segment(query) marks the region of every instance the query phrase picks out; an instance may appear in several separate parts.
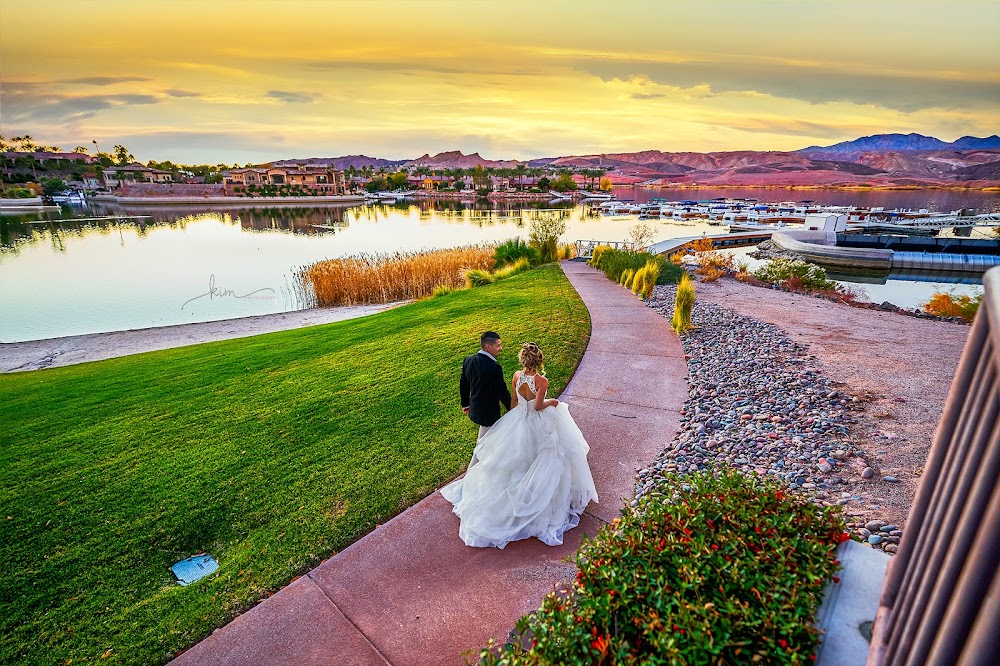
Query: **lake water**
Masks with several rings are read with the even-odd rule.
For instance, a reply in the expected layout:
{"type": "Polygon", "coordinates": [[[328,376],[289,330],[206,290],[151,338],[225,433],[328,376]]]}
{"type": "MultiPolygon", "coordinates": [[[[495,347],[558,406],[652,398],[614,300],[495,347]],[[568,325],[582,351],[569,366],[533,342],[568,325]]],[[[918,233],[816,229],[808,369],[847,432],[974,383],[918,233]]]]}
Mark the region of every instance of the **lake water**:
{"type": "MultiPolygon", "coordinates": [[[[451,201],[423,202],[351,207],[211,208],[91,206],[87,209],[28,215],[0,215],[0,343],[206,321],[290,311],[303,307],[294,272],[300,267],[325,258],[449,247],[526,237],[531,217],[556,214],[567,221],[566,239],[625,240],[636,216],[609,218],[581,205],[531,204],[490,207],[466,205],[451,201]],[[122,214],[138,216],[131,219],[98,219],[122,214]]],[[[933,191],[853,192],[742,189],[720,190],[659,190],[618,188],[618,198],[645,201],[657,196],[672,199],[706,199],[720,196],[755,197],[765,202],[810,199],[822,202],[948,210],[974,206],[982,212],[1000,211],[1000,194],[933,191]]],[[[974,293],[978,286],[889,280],[885,285],[861,284],[871,299],[913,308],[936,291],[974,293]]],[[[656,229],[655,240],[724,232],[725,228],[701,222],[650,222],[656,229]]]]}

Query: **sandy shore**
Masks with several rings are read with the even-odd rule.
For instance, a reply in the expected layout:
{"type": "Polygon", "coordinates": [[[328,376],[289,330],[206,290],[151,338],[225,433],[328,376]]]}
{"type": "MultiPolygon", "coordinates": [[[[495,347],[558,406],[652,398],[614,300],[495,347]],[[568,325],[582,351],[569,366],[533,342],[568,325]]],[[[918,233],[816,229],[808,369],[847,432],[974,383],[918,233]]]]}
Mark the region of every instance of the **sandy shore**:
{"type": "Polygon", "coordinates": [[[217,321],[54,338],[43,340],[0,344],[0,372],[15,372],[62,366],[213,341],[231,339],[352,319],[379,312],[403,304],[393,303],[347,307],[317,308],[306,310],[217,321]]]}
{"type": "Polygon", "coordinates": [[[895,313],[857,308],[820,299],[742,284],[733,280],[697,284],[697,298],[734,309],[741,314],[774,324],[787,332],[793,340],[806,344],[822,365],[824,375],[838,384],[842,392],[859,398],[850,431],[878,474],[868,482],[857,473],[848,476],[851,488],[863,495],[868,503],[861,512],[904,526],[957,365],[970,329],[968,325],[915,318],[895,313]],[[898,484],[880,480],[885,474],[900,479],[898,484]]]}

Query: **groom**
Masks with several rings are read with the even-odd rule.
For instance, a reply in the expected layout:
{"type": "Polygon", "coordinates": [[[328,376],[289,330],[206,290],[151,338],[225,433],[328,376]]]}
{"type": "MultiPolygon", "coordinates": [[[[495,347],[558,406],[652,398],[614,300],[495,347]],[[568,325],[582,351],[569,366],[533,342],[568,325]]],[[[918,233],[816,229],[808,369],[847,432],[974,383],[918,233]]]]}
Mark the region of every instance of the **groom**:
{"type": "Polygon", "coordinates": [[[480,426],[478,438],[482,438],[500,417],[500,404],[510,411],[512,398],[503,375],[502,367],[496,359],[502,349],[500,337],[495,331],[485,331],[481,337],[481,349],[475,354],[464,358],[460,386],[462,410],[472,421],[480,426]]]}

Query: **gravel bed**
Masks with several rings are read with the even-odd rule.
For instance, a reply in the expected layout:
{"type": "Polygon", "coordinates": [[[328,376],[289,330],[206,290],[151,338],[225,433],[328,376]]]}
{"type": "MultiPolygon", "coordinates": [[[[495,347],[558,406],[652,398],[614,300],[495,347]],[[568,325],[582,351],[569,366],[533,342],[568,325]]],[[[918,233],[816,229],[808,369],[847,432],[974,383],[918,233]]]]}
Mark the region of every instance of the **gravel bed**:
{"type": "MultiPolygon", "coordinates": [[[[664,473],[688,473],[713,465],[728,465],[744,472],[775,476],[819,506],[843,505],[848,522],[860,540],[892,554],[896,549],[903,531],[885,520],[850,520],[863,513],[854,509],[867,504],[868,511],[879,509],[855,486],[848,491],[848,477],[870,479],[876,474],[849,428],[861,400],[843,393],[821,373],[819,365],[804,345],[794,342],[779,328],[715,304],[697,301],[691,317],[695,330],[681,337],[688,364],[689,397],[682,409],[678,434],[651,464],[637,473],[634,506],[644,494],[658,494],[658,483],[664,473]]],[[[658,286],[647,304],[669,319],[673,315],[675,286],[658,286]]],[[[881,481],[894,482],[894,477],[884,476],[881,481]]]]}

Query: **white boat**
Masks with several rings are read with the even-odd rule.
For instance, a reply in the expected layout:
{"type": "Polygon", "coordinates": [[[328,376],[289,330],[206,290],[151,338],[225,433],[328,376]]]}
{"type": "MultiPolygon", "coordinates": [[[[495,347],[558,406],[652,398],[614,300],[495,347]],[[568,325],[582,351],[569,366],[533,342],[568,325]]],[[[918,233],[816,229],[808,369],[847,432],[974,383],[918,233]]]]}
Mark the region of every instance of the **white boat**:
{"type": "Polygon", "coordinates": [[[614,194],[604,193],[584,192],[584,197],[583,201],[593,200],[608,201],[614,198],[614,194]]]}
{"type": "Polygon", "coordinates": [[[572,194],[564,192],[560,192],[552,190],[548,190],[550,195],[557,199],[572,199],[572,194]]]}

